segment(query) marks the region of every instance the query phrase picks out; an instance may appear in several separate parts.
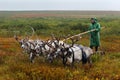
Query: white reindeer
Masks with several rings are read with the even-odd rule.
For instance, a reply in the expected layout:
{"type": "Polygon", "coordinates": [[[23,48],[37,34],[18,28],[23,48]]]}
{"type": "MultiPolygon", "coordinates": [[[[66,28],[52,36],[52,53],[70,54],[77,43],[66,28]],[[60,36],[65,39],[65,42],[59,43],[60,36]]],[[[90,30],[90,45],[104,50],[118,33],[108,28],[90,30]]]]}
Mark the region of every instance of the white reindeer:
{"type": "Polygon", "coordinates": [[[68,45],[66,44],[62,45],[57,49],[55,53],[51,53],[53,54],[48,56],[51,58],[53,58],[51,59],[58,57],[56,56],[60,57],[59,56],[62,58],[63,62],[63,63],[65,66],[67,62],[68,62],[73,65],[74,61],[80,62],[81,60],[83,64],[87,63],[87,62],[91,63],[90,58],[90,57],[93,53],[92,49],[88,47],[85,47],[81,45],[74,45],[74,42],[76,42],[76,41],[72,41],[72,45],[68,45]]]}
{"type": "Polygon", "coordinates": [[[36,45],[42,43],[42,41],[40,40],[32,40],[28,38],[20,39],[16,36],[15,37],[15,38],[19,43],[21,47],[23,50],[23,52],[29,54],[30,61],[33,62],[34,59],[37,54],[36,55],[36,50],[35,49],[36,45]]]}
{"type": "Polygon", "coordinates": [[[36,45],[35,49],[37,53],[38,54],[46,58],[47,58],[47,60],[51,58],[48,58],[49,54],[50,54],[54,51],[55,51],[58,46],[57,40],[49,40],[45,41],[42,41],[44,42],[36,45]]]}

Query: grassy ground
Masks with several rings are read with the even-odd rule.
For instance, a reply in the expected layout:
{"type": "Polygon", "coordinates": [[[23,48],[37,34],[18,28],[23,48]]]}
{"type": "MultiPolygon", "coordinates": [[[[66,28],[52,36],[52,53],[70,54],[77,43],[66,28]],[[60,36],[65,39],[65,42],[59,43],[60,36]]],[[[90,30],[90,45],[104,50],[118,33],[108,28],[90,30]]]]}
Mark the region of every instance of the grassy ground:
{"type": "MultiPolygon", "coordinates": [[[[120,50],[120,39],[119,35],[120,31],[120,22],[119,24],[120,18],[120,11],[115,12],[113,11],[64,11],[40,11],[34,12],[30,11],[26,12],[7,12],[1,11],[0,14],[0,80],[120,80],[120,50]],[[97,17],[101,25],[106,27],[106,29],[101,31],[101,45],[100,50],[102,50],[106,52],[106,54],[104,55],[94,54],[92,57],[93,64],[90,68],[89,64],[83,65],[80,63],[76,63],[74,67],[75,68],[68,67],[64,67],[61,61],[57,60],[55,61],[51,64],[45,61],[42,57],[38,57],[35,59],[35,63],[30,63],[29,59],[27,54],[23,54],[19,44],[13,39],[15,38],[9,38],[7,37],[12,37],[15,33],[21,35],[21,36],[26,35],[32,33],[31,29],[28,27],[31,26],[35,29],[37,35],[39,35],[42,39],[46,40],[50,34],[51,33],[62,35],[65,34],[71,34],[73,35],[81,32],[86,30],[89,25],[89,18],[91,18],[92,17],[97,17]]],[[[81,44],[87,46],[89,46],[89,40],[87,34],[86,36],[82,36],[84,37],[76,44],[81,44]]]]}
{"type": "MultiPolygon", "coordinates": [[[[102,42],[106,51],[106,54],[101,56],[102,55],[94,54],[92,57],[93,63],[91,67],[88,64],[84,65],[80,64],[82,63],[76,63],[74,67],[75,68],[68,67],[64,67],[61,61],[53,61],[55,62],[51,64],[49,63],[44,61],[42,57],[38,57],[35,59],[35,63],[31,63],[30,64],[29,59],[27,54],[23,54],[21,49],[18,43],[12,38],[0,38],[0,80],[120,80],[120,68],[119,70],[120,64],[120,53],[119,48],[120,44],[117,44],[120,42],[119,38],[118,40],[117,38],[111,46],[111,40],[109,41],[107,40],[108,38],[102,40],[102,42]],[[113,47],[115,48],[112,48],[113,47]]],[[[80,42],[77,43],[81,43],[84,42],[83,46],[84,45],[88,44],[88,39],[83,38],[80,42]]]]}

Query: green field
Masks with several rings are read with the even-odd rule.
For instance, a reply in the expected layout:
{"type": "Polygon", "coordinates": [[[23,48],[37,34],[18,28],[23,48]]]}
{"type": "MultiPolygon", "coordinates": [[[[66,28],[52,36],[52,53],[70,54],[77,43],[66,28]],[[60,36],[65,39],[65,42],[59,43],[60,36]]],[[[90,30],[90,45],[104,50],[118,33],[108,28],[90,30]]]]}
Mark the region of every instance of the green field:
{"type": "Polygon", "coordinates": [[[101,33],[108,36],[109,35],[115,35],[120,33],[119,28],[120,30],[119,24],[120,26],[120,12],[118,11],[25,11],[17,11],[19,12],[13,11],[1,11],[0,14],[0,36],[6,37],[10,37],[14,35],[14,34],[23,35],[30,35],[32,32],[30,28],[30,26],[34,28],[37,35],[51,36],[48,34],[52,33],[61,35],[65,34],[64,35],[70,34],[73,35],[87,30],[90,23],[90,18],[93,17],[97,17],[99,22],[100,22],[101,26],[105,26],[107,28],[101,33]],[[62,34],[59,34],[60,33],[62,34]]]}
{"type": "MultiPolygon", "coordinates": [[[[120,28],[120,11],[0,11],[0,80],[120,80],[120,28]],[[105,29],[101,30],[101,46],[100,50],[102,50],[106,52],[106,54],[105,55],[101,55],[97,54],[93,55],[92,58],[93,63],[91,67],[88,64],[84,65],[76,63],[74,67],[75,68],[68,67],[64,67],[61,61],[55,61],[51,64],[47,62],[44,61],[42,57],[38,57],[35,59],[35,63],[30,63],[29,59],[27,54],[23,54],[21,49],[19,43],[17,43],[13,37],[15,34],[22,38],[26,36],[30,36],[30,38],[35,39],[39,38],[45,40],[49,38],[50,39],[51,34],[55,34],[55,36],[60,37],[67,36],[68,34],[73,35],[83,32],[88,30],[88,27],[90,23],[90,18],[92,17],[96,17],[103,28],[105,25],[105,29]],[[32,37],[32,31],[30,27],[34,27],[35,33],[32,37]]],[[[77,42],[77,44],[81,44],[87,46],[89,46],[89,37],[87,33],[86,35],[82,36],[81,40],[77,42]]]]}

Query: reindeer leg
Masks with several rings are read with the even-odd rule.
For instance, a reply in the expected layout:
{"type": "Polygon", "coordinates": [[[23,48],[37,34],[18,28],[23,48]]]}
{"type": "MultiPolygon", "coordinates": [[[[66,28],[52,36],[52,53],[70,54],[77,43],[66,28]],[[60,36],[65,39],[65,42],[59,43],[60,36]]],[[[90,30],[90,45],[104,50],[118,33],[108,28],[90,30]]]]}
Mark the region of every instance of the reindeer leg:
{"type": "Polygon", "coordinates": [[[72,69],[74,66],[74,61],[72,61],[72,69]]]}
{"type": "Polygon", "coordinates": [[[75,62],[74,57],[74,53],[73,51],[72,63],[72,69],[74,66],[74,60],[75,62]]]}
{"type": "Polygon", "coordinates": [[[33,63],[34,63],[34,60],[35,56],[31,51],[30,56],[30,62],[33,63]]]}
{"type": "Polygon", "coordinates": [[[90,57],[89,56],[87,60],[90,66],[91,68],[92,66],[92,61],[90,57]]]}
{"type": "Polygon", "coordinates": [[[63,57],[63,62],[64,66],[66,66],[67,58],[63,57]]]}

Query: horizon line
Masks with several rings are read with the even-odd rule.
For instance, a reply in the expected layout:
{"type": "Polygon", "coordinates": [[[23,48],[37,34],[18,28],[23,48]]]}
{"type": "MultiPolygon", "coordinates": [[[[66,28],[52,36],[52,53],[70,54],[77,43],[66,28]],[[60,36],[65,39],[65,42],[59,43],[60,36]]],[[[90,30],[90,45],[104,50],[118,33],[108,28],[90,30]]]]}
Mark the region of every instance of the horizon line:
{"type": "Polygon", "coordinates": [[[1,11],[120,11],[120,10],[0,10],[1,11]]]}

